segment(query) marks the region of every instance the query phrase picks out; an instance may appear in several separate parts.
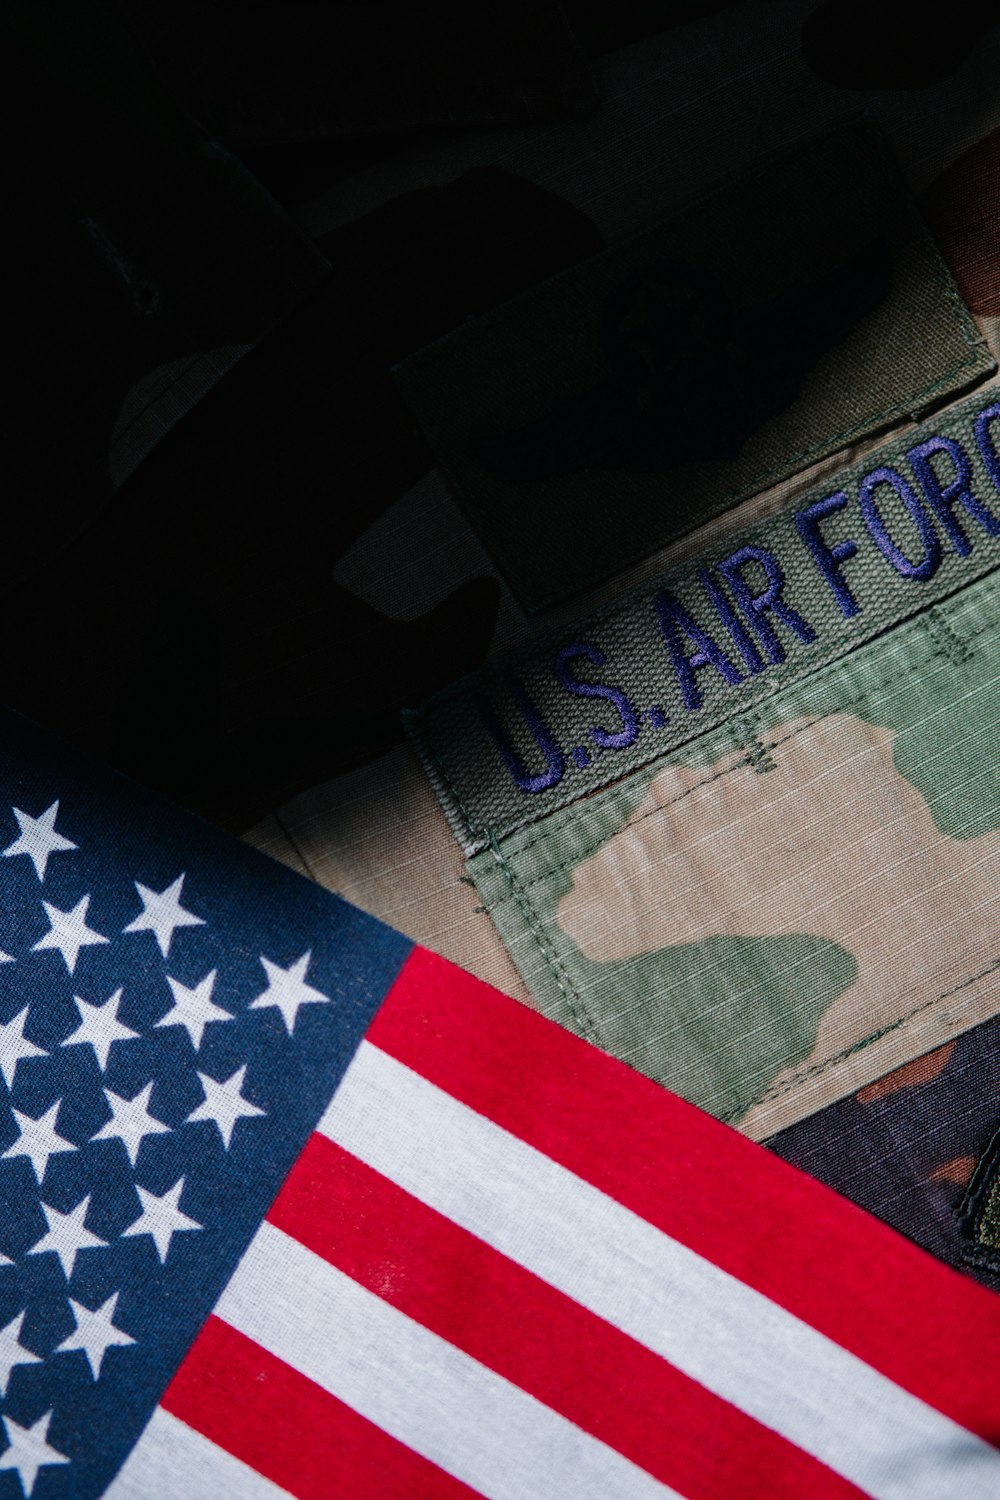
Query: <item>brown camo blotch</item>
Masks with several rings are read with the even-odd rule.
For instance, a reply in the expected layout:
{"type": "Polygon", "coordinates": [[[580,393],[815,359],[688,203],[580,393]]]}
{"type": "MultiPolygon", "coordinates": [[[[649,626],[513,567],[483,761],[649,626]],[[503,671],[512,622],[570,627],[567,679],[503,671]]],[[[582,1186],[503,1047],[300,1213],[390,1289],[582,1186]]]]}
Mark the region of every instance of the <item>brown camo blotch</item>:
{"type": "Polygon", "coordinates": [[[949,1061],[956,1043],[951,1041],[918,1058],[895,1069],[856,1092],[856,1098],[859,1103],[867,1104],[910,1087],[931,1082],[939,1076],[949,1061]]]}
{"type": "Polygon", "coordinates": [[[934,1169],[929,1175],[929,1180],[935,1182],[944,1182],[965,1188],[971,1178],[978,1160],[975,1156],[968,1155],[954,1158],[934,1169]]]}

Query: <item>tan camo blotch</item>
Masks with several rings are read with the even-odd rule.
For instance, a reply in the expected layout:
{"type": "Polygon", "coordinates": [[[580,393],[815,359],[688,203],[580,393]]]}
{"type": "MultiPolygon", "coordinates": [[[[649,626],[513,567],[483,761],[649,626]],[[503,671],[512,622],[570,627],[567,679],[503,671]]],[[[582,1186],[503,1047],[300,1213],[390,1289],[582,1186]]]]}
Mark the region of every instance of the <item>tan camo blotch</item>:
{"type": "Polygon", "coordinates": [[[922,796],[895,768],[892,733],[851,715],[833,715],[815,722],[796,719],[766,736],[772,770],[758,770],[741,751],[708,769],[671,766],[658,774],[645,801],[622,830],[575,870],[572,888],[558,905],[558,923],[590,960],[608,962],[712,937],[761,937],[810,933],[845,947],[857,960],[857,980],[826,1010],[810,1058],[774,1078],[768,1096],[793,1087],[813,1070],[909,1017],[995,962],[1000,934],[1000,831],[961,840],[940,833],[922,796]]]}

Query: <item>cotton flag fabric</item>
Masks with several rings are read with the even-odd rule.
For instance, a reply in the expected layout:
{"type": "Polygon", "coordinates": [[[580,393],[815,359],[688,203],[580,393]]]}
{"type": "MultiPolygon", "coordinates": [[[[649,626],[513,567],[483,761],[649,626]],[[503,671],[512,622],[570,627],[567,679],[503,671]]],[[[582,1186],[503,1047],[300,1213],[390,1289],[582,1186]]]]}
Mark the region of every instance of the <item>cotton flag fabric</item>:
{"type": "Polygon", "coordinates": [[[995,1497],[1000,1490],[1000,1302],[806,1176],[618,1062],[298,876],[5,717],[0,752],[0,1499],[111,1496],[115,1500],[255,1500],[283,1495],[381,1500],[690,1497],[995,1497]]]}

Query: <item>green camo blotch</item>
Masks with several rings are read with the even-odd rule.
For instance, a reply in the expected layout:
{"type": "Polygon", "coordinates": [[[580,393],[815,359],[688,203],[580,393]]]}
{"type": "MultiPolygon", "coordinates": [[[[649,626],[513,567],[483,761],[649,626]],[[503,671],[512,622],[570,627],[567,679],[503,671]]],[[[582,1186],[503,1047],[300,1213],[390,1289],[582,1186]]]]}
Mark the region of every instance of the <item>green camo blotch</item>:
{"type": "Polygon", "coordinates": [[[662,1084],[724,1120],[738,1120],[761,1095],[781,1069],[801,1063],[814,1048],[819,1022],[832,1002],[854,983],[858,967],[853,956],[833,943],[806,934],[792,937],[743,939],[723,937],[651,952],[623,961],[596,964],[578,952],[575,964],[591,1015],[598,1017],[600,1045],[645,1073],[654,1073],[662,1084]]]}

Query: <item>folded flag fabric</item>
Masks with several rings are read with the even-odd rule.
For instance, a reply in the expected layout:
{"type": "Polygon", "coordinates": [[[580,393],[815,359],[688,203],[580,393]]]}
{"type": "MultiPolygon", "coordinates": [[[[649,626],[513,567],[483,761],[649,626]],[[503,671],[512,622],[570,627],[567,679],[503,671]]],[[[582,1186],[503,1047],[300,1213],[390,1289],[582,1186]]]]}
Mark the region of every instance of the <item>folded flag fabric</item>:
{"type": "Polygon", "coordinates": [[[110,1495],[115,1500],[259,1500],[284,1495],[375,1500],[715,1497],[994,1497],[1000,1493],[1000,1302],[803,1174],[616,1061],[282,867],[9,720],[0,737],[0,1442],[0,1498],[110,1495]]]}

